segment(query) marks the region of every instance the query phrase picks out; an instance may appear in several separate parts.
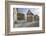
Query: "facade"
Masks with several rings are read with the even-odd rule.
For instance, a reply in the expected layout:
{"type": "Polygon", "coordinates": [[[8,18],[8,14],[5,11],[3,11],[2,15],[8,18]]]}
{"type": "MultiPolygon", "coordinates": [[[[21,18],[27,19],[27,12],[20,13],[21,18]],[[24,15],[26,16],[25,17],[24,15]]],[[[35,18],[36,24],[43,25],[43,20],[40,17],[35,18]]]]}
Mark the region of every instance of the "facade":
{"type": "Polygon", "coordinates": [[[35,21],[39,21],[39,16],[37,15],[35,15],[34,18],[35,21]]]}
{"type": "Polygon", "coordinates": [[[25,18],[24,14],[20,13],[17,13],[17,20],[24,20],[25,18]]]}
{"type": "Polygon", "coordinates": [[[27,16],[27,22],[32,22],[34,20],[34,16],[32,12],[29,10],[28,9],[27,16]]]}
{"type": "Polygon", "coordinates": [[[38,21],[39,21],[39,16],[38,15],[34,15],[30,10],[28,10],[27,15],[27,22],[38,21]]]}

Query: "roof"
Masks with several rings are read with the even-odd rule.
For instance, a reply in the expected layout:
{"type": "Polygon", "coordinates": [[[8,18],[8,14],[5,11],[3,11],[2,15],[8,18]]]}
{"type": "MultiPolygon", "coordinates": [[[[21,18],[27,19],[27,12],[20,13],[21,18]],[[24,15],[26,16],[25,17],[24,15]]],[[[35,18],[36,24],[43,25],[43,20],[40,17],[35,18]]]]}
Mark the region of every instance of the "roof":
{"type": "Polygon", "coordinates": [[[28,9],[27,15],[31,15],[29,14],[33,15],[33,13],[29,10],[28,9]]]}

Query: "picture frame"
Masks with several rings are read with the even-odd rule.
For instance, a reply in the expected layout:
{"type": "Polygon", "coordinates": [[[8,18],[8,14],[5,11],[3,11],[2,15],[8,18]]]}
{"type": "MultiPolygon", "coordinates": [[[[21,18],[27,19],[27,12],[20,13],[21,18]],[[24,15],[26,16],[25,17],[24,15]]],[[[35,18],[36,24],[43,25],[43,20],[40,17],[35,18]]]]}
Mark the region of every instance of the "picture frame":
{"type": "MultiPolygon", "coordinates": [[[[5,1],[5,35],[22,35],[22,34],[37,34],[37,33],[44,33],[45,32],[45,3],[25,2],[22,1],[21,3],[20,1],[5,1]],[[19,30],[14,30],[14,31],[12,31],[12,27],[11,26],[13,22],[13,20],[11,20],[11,23],[10,23],[10,19],[13,19],[13,18],[10,18],[10,16],[13,16],[13,11],[12,10],[13,10],[13,8],[15,9],[16,6],[18,8],[16,5],[18,5],[19,6],[20,5],[21,8],[21,5],[23,5],[23,7],[28,7],[29,9],[31,5],[34,7],[35,6],[35,9],[37,6],[41,6],[42,7],[42,14],[41,15],[42,15],[42,17],[40,15],[42,23],[41,25],[43,27],[39,28],[39,30],[37,29],[37,27],[36,27],[34,29],[31,27],[31,30],[28,30],[27,26],[25,29],[24,28],[23,29],[21,28],[21,29],[18,28],[19,30]],[[10,13],[12,11],[12,13],[10,13]],[[32,32],[31,30],[33,30],[32,32]],[[27,5],[25,6],[25,5],[27,5]],[[23,30],[25,30],[23,31],[23,30]],[[11,14],[12,14],[12,15],[11,14]],[[27,29],[26,28],[27,28],[27,29]],[[41,29],[42,28],[42,29],[41,29]],[[21,29],[22,29],[22,30],[21,29]]],[[[26,8],[27,9],[27,8],[26,8]]],[[[29,28],[30,29],[30,28],[29,28]]]]}

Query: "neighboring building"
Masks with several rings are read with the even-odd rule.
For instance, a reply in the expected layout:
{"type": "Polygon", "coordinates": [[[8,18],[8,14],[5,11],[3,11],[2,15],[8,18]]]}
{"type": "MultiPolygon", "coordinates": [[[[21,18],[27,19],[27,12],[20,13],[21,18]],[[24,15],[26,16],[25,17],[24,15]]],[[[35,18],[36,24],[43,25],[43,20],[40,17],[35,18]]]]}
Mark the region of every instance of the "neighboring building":
{"type": "Polygon", "coordinates": [[[28,9],[27,16],[27,22],[32,22],[34,20],[34,16],[32,12],[29,10],[28,9]]]}
{"type": "Polygon", "coordinates": [[[39,21],[39,16],[37,15],[35,15],[34,18],[35,21],[39,21]]]}
{"type": "Polygon", "coordinates": [[[25,19],[25,15],[21,13],[17,13],[17,20],[24,20],[25,19]]]}

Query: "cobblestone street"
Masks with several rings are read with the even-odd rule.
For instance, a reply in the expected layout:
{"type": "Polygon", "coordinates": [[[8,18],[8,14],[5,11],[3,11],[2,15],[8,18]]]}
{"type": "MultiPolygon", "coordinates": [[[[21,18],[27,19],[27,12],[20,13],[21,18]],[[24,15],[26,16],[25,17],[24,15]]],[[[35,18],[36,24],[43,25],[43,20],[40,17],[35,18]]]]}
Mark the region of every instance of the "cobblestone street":
{"type": "Polygon", "coordinates": [[[39,25],[39,21],[35,21],[31,22],[25,22],[17,24],[14,25],[14,26],[19,28],[20,27],[38,27],[39,25]]]}

